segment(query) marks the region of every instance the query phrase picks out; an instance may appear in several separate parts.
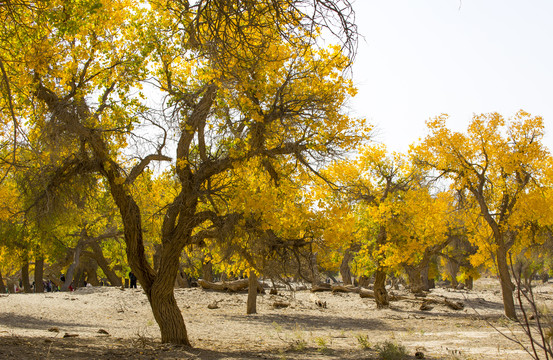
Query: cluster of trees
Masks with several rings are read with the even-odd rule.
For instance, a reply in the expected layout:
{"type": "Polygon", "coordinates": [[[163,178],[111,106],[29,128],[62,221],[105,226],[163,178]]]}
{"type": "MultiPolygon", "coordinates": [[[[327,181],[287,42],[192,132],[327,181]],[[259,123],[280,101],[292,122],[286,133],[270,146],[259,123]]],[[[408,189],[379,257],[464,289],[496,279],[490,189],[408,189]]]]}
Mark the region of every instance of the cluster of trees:
{"type": "Polygon", "coordinates": [[[468,282],[488,266],[499,274],[507,316],[516,317],[508,262],[533,259],[532,271],[548,259],[544,245],[551,239],[553,162],[543,142],[543,119],[521,112],[509,121],[494,113],[474,117],[466,134],[449,131],[444,115],[428,122],[429,136],[407,154],[396,154],[371,144],[371,126],[363,120],[347,116],[345,104],[356,92],[347,71],[355,52],[356,31],[349,1],[297,0],[245,1],[214,0],[176,1],[81,0],[77,1],[9,2],[0,8],[0,119],[2,123],[0,154],[0,272],[27,280],[32,263],[37,290],[48,275],[55,283],[63,271],[67,273],[63,288],[86,281],[96,285],[99,277],[116,286],[131,268],[148,297],[164,342],[190,345],[184,320],[174,298],[173,286],[186,284],[188,274],[211,280],[214,272],[229,277],[244,274],[255,280],[259,274],[275,279],[297,277],[316,284],[322,272],[341,272],[345,284],[353,277],[373,277],[377,305],[387,306],[386,276],[405,273],[414,293],[427,289],[429,279],[441,277],[468,282]],[[325,46],[319,34],[334,34],[341,45],[325,46]]]}

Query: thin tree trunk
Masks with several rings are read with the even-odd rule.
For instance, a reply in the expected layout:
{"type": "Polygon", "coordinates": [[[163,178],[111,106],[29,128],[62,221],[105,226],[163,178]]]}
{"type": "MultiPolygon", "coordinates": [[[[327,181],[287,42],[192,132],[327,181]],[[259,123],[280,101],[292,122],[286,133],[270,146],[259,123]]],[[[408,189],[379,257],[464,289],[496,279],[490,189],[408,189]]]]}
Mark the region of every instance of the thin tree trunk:
{"type": "Polygon", "coordinates": [[[389,301],[388,294],[385,287],[386,277],[386,272],[382,269],[377,269],[375,273],[375,280],[373,289],[376,303],[378,308],[384,308],[389,306],[389,301]]]}
{"type": "Polygon", "coordinates": [[[352,285],[352,281],[351,270],[349,264],[353,259],[352,245],[345,250],[343,258],[340,267],[340,272],[342,279],[344,285],[352,285]]]}
{"type": "Polygon", "coordinates": [[[44,263],[44,259],[41,255],[39,257],[35,259],[34,277],[35,285],[35,292],[38,293],[43,293],[44,291],[43,274],[44,263]]]}
{"type": "Polygon", "coordinates": [[[473,288],[474,280],[472,276],[468,276],[465,280],[465,285],[467,289],[472,290],[473,288]]]}
{"type": "Polygon", "coordinates": [[[74,277],[80,263],[80,256],[82,251],[85,244],[84,230],[74,250],[73,257],[73,263],[69,267],[65,276],[65,281],[61,287],[61,291],[67,291],[74,280],[74,277]]]}
{"type": "Polygon", "coordinates": [[[213,270],[212,266],[211,257],[209,254],[204,261],[202,265],[202,278],[207,281],[212,282],[213,282],[213,270]]]}
{"type": "Polygon", "coordinates": [[[247,308],[247,314],[255,314],[256,312],[256,305],[258,289],[258,285],[257,276],[255,272],[256,271],[250,270],[249,273],[249,285],[248,289],[247,308]]]}
{"type": "Polygon", "coordinates": [[[513,320],[517,319],[515,307],[513,294],[514,286],[511,280],[510,275],[509,268],[507,262],[507,252],[504,245],[500,244],[496,251],[497,264],[498,268],[498,273],[501,286],[504,309],[505,315],[509,318],[513,320]]]}
{"type": "Polygon", "coordinates": [[[31,286],[29,280],[29,264],[27,260],[22,267],[21,269],[21,273],[22,283],[24,290],[25,293],[31,293],[31,286]]]}
{"type": "MultiPolygon", "coordinates": [[[[390,306],[389,305],[389,301],[388,294],[385,287],[386,277],[386,273],[385,269],[379,264],[377,264],[377,269],[375,273],[374,291],[375,299],[378,309],[390,306]]],[[[387,234],[385,226],[381,225],[377,237],[376,242],[377,248],[379,248],[386,244],[387,234]]]]}
{"type": "Polygon", "coordinates": [[[4,294],[5,292],[6,294],[6,287],[3,281],[3,278],[0,270],[0,293],[4,294]]]}
{"type": "Polygon", "coordinates": [[[320,284],[320,277],[317,260],[317,253],[313,253],[311,256],[311,264],[310,262],[311,269],[312,281],[312,285],[316,285],[320,284]]]}

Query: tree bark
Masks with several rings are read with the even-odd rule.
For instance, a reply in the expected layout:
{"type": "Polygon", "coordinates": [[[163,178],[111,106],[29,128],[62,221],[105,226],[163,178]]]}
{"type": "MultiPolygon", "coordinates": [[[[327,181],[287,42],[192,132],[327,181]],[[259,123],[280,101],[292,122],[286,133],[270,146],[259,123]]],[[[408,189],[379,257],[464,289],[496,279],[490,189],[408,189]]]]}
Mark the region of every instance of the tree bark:
{"type": "Polygon", "coordinates": [[[162,343],[167,343],[178,344],[187,346],[191,346],[191,345],[188,339],[187,332],[183,317],[174,296],[173,289],[161,288],[158,286],[154,286],[148,296],[154,317],[160,328],[162,343]]]}
{"type": "Polygon", "coordinates": [[[35,287],[35,292],[38,293],[43,293],[44,291],[43,275],[44,265],[44,259],[41,255],[35,259],[34,275],[35,287]]]}
{"type": "Polygon", "coordinates": [[[385,287],[386,276],[386,272],[382,269],[377,269],[375,273],[375,280],[373,289],[374,293],[375,301],[377,305],[377,308],[384,308],[389,306],[389,299],[388,294],[385,287]]]}
{"type": "Polygon", "coordinates": [[[160,261],[161,255],[162,245],[160,244],[154,244],[154,248],[153,261],[154,270],[157,271],[159,270],[160,261]]]}
{"type": "Polygon", "coordinates": [[[255,314],[256,312],[256,305],[258,289],[258,284],[257,277],[256,273],[252,270],[250,270],[249,275],[247,306],[247,314],[255,314]]]}
{"type": "Polygon", "coordinates": [[[21,269],[21,273],[22,283],[24,290],[25,293],[31,293],[31,286],[29,280],[29,264],[27,260],[22,267],[21,269]]]}

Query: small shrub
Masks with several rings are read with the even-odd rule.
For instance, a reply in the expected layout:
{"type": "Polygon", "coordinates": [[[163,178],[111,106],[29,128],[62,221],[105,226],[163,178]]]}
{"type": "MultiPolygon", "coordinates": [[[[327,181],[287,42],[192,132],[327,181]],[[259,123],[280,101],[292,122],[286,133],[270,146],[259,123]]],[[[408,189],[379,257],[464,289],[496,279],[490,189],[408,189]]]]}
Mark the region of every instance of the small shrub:
{"type": "Polygon", "coordinates": [[[296,351],[303,351],[306,349],[307,345],[306,341],[305,340],[300,338],[300,339],[293,340],[291,344],[290,345],[291,350],[296,351]]]}
{"type": "Polygon", "coordinates": [[[329,349],[327,340],[323,337],[319,337],[315,338],[315,343],[316,341],[318,351],[322,353],[326,353],[329,352],[330,349],[329,349]]]}
{"type": "Polygon", "coordinates": [[[368,335],[366,335],[358,334],[356,337],[359,344],[362,349],[366,350],[370,349],[371,345],[368,339],[368,335]]]}
{"type": "Polygon", "coordinates": [[[378,353],[378,360],[401,360],[407,358],[407,353],[405,347],[402,345],[394,343],[389,341],[385,341],[384,343],[375,345],[375,348],[378,353]]]}

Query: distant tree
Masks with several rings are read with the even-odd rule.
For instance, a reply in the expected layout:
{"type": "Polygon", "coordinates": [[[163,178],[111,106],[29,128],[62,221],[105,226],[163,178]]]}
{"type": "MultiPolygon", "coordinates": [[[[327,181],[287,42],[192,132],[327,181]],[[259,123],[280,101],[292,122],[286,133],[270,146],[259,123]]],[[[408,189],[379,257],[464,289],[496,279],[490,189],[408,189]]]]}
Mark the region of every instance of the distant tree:
{"type": "MultiPolygon", "coordinates": [[[[544,127],[543,119],[521,111],[508,121],[496,113],[475,115],[470,123],[466,134],[449,130],[446,126],[447,115],[443,115],[428,121],[429,134],[416,149],[421,166],[436,171],[438,177],[450,178],[452,189],[466,191],[477,205],[481,226],[477,225],[471,229],[475,232],[471,240],[479,249],[477,256],[487,257],[491,253],[494,257],[501,286],[506,317],[516,319],[516,314],[513,296],[514,289],[509,271],[508,254],[521,240],[520,235],[525,223],[532,220],[539,208],[534,211],[527,211],[527,204],[538,205],[533,200],[544,199],[541,193],[548,180],[547,174],[552,164],[551,155],[543,143],[544,127]]],[[[541,202],[543,207],[547,203],[541,202]]]]}

